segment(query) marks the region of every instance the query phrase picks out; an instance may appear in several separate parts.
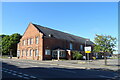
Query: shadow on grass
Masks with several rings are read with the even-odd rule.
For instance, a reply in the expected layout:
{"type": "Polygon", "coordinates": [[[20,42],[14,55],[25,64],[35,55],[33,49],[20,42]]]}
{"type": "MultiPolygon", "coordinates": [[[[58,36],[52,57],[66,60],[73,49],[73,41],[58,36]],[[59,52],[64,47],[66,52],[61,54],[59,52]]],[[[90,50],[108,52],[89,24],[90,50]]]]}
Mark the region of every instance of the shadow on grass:
{"type": "MultiPolygon", "coordinates": [[[[6,68],[9,70],[13,70],[18,72],[16,74],[22,73],[27,74],[31,76],[33,76],[33,75],[37,77],[35,78],[31,78],[28,80],[107,80],[107,79],[112,80],[116,80],[118,79],[114,79],[107,77],[101,77],[98,75],[104,75],[113,77],[112,76],[113,72],[111,71],[105,71],[99,70],[98,72],[98,69],[88,69],[90,70],[84,69],[72,69],[66,68],[50,67],[51,66],[45,67],[33,67],[21,68],[18,66],[17,66],[3,62],[2,64],[4,65],[1,67],[6,68]]],[[[4,73],[3,72],[2,77],[3,75],[2,80],[24,80],[24,78],[14,77],[10,77],[12,76],[12,72],[11,74],[4,73]]],[[[21,67],[23,67],[25,66],[21,64],[21,67]]]]}

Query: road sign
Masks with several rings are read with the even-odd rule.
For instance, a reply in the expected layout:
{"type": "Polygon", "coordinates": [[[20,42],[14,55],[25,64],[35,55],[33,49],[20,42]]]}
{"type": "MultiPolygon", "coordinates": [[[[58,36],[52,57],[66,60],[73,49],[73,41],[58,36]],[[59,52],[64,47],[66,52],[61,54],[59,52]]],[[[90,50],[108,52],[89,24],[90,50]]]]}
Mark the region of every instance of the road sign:
{"type": "Polygon", "coordinates": [[[91,46],[87,46],[86,48],[85,46],[85,53],[91,53],[91,46]]]}

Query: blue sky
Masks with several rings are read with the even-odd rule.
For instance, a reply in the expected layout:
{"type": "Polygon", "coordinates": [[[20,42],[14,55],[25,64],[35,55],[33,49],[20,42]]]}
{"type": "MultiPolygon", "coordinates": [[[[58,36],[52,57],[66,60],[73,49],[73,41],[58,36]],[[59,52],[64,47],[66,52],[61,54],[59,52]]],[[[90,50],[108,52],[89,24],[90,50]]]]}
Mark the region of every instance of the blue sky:
{"type": "Polygon", "coordinates": [[[2,3],[2,24],[3,22],[2,33],[5,34],[9,34],[18,33],[23,34],[25,30],[30,22],[58,30],[69,33],[86,38],[88,38],[93,41],[95,36],[95,34],[100,34],[111,35],[114,37],[118,37],[118,3],[116,2],[57,2],[34,2],[17,2],[15,3],[11,2],[5,3],[6,2],[2,3]]]}

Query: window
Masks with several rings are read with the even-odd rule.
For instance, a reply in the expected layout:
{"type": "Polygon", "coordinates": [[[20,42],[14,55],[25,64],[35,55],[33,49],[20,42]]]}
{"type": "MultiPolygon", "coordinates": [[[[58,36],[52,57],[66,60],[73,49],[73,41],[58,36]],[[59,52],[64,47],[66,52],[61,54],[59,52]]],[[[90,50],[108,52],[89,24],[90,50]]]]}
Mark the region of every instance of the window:
{"type": "Polygon", "coordinates": [[[45,50],[45,55],[51,55],[51,54],[50,50],[45,50]]]}
{"type": "Polygon", "coordinates": [[[40,43],[39,42],[39,38],[37,36],[36,38],[36,44],[40,43]]]}
{"type": "Polygon", "coordinates": [[[20,55],[20,50],[17,50],[17,57],[21,56],[20,55]]]}
{"type": "Polygon", "coordinates": [[[33,38],[30,39],[31,42],[29,43],[33,44],[33,38]]]}
{"type": "Polygon", "coordinates": [[[28,50],[26,50],[26,56],[28,56],[28,50]]]}
{"type": "Polygon", "coordinates": [[[28,45],[30,45],[30,39],[28,39],[28,45]]]}
{"type": "Polygon", "coordinates": [[[26,41],[25,43],[25,40],[23,40],[22,45],[25,45],[26,41]]]}
{"type": "Polygon", "coordinates": [[[32,49],[30,49],[30,56],[32,56],[32,49]]]}
{"type": "Polygon", "coordinates": [[[83,45],[80,45],[80,50],[83,51],[83,45]]]}
{"type": "Polygon", "coordinates": [[[24,56],[24,50],[22,50],[22,56],[24,56]]]}
{"type": "Polygon", "coordinates": [[[70,50],[74,49],[73,48],[73,46],[71,42],[70,44],[70,50]]]}
{"type": "Polygon", "coordinates": [[[38,56],[38,49],[36,49],[35,52],[35,56],[38,56]]]}
{"type": "Polygon", "coordinates": [[[66,56],[65,51],[60,51],[60,57],[65,57],[66,56]]]}

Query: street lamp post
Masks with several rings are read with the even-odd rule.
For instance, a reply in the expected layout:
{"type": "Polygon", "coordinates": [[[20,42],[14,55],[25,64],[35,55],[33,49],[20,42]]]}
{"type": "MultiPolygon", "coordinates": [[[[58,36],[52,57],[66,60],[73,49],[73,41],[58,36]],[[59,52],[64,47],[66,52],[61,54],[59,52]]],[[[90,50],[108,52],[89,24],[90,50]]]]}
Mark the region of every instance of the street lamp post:
{"type": "MultiPolygon", "coordinates": [[[[85,51],[85,59],[87,63],[87,56],[86,52],[85,51]]],[[[86,46],[86,42],[90,40],[88,39],[86,39],[85,42],[85,48],[86,46]]],[[[88,56],[89,57],[89,54],[88,56]]],[[[89,58],[88,58],[88,59],[89,59],[89,58]]]]}
{"type": "Polygon", "coordinates": [[[60,51],[58,48],[58,54],[57,58],[58,56],[58,60],[59,62],[60,51]]]}

